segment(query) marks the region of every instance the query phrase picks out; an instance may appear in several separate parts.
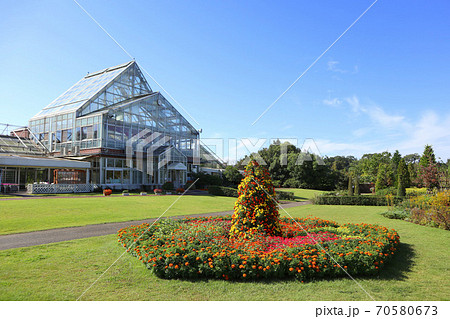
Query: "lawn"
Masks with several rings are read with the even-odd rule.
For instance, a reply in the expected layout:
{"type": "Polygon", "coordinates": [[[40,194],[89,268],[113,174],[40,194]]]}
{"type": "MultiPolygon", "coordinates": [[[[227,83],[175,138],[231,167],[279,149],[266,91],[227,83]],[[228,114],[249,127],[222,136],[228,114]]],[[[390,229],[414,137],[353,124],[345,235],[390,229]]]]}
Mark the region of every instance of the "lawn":
{"type": "Polygon", "coordinates": [[[293,192],[296,200],[299,201],[306,201],[311,199],[316,195],[323,193],[324,191],[308,189],[287,188],[286,188],[277,188],[276,190],[289,192],[293,192]]]}
{"type": "MultiPolygon", "coordinates": [[[[248,283],[213,280],[195,282],[176,280],[163,280],[154,276],[134,257],[126,254],[84,295],[83,300],[368,300],[367,295],[351,280],[347,278],[301,283],[294,281],[253,282],[248,283]]],[[[387,219],[378,214],[386,208],[380,207],[337,206],[317,206],[308,205],[289,209],[288,213],[298,217],[312,215],[341,222],[356,222],[377,223],[398,230],[402,243],[399,252],[378,278],[357,278],[361,285],[377,300],[449,300],[450,288],[446,283],[449,276],[449,246],[450,232],[438,229],[421,226],[403,221],[387,219]]],[[[0,251],[0,300],[74,300],[123,253],[123,249],[118,244],[114,235],[105,236],[40,246],[0,251]]]]}
{"type": "MultiPolygon", "coordinates": [[[[113,197],[73,198],[43,198],[0,201],[0,234],[6,234],[74,226],[145,219],[159,216],[176,200],[177,196],[118,196],[113,197]]],[[[231,210],[236,199],[228,197],[202,196],[185,195],[178,200],[164,216],[184,215],[231,210]]]]}

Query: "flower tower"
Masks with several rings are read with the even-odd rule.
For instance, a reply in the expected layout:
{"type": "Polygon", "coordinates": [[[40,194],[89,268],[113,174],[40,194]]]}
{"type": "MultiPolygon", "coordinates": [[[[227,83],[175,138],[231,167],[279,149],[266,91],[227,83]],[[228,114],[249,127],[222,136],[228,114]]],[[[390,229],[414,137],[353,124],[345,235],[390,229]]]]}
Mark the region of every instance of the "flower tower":
{"type": "Polygon", "coordinates": [[[246,238],[255,233],[265,236],[281,236],[281,229],[279,221],[279,213],[275,202],[274,201],[276,195],[272,181],[268,171],[254,160],[249,162],[245,169],[245,176],[238,188],[238,198],[235,204],[232,220],[232,225],[230,231],[230,236],[235,238],[240,237],[246,238]]]}

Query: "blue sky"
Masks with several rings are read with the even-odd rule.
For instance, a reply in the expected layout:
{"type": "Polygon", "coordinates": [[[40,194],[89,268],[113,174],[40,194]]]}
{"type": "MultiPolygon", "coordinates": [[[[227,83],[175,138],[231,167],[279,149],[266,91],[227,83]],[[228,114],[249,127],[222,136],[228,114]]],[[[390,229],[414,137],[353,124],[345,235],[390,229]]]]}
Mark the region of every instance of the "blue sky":
{"type": "MultiPolygon", "coordinates": [[[[184,111],[180,110],[196,127],[203,129],[202,138],[297,138],[300,147],[306,137],[315,140],[322,155],[353,155],[399,149],[402,154],[421,153],[425,144],[432,144],[438,157],[450,158],[450,106],[449,98],[450,70],[450,1],[379,0],[367,13],[323,58],[252,127],[252,122],[349,26],[374,0],[298,1],[78,1],[85,8],[189,113],[200,125],[196,124],[184,111]]],[[[2,0],[0,6],[0,123],[26,125],[28,119],[88,73],[131,60],[72,0],[13,1],[2,0]]],[[[153,90],[162,90],[146,76],[153,90]]],[[[239,157],[245,153],[245,147],[239,147],[239,157]]],[[[223,157],[229,157],[226,148],[223,157]]]]}

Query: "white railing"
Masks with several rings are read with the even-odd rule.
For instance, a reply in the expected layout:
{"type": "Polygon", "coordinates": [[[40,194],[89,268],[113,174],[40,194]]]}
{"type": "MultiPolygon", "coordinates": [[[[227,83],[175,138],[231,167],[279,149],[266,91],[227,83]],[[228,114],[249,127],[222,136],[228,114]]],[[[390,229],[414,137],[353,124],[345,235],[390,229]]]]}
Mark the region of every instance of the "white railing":
{"type": "Polygon", "coordinates": [[[33,194],[45,194],[66,193],[84,193],[91,192],[95,189],[93,184],[27,184],[27,192],[33,194]]]}

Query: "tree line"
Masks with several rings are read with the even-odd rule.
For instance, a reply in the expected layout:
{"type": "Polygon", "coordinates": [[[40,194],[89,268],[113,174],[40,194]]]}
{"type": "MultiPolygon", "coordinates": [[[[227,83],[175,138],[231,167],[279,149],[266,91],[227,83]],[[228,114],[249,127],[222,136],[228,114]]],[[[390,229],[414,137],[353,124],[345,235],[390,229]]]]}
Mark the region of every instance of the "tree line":
{"type": "Polygon", "coordinates": [[[394,187],[401,196],[407,187],[450,188],[450,159],[446,163],[437,160],[432,146],[426,145],[422,155],[416,154],[409,154],[402,156],[397,150],[392,154],[388,152],[365,154],[359,159],[353,156],[337,156],[320,158],[314,154],[302,153],[301,149],[287,142],[283,143],[276,141],[268,147],[241,159],[236,165],[227,166],[223,174],[223,179],[221,183],[227,186],[236,186],[240,181],[242,177],[240,172],[251,159],[264,162],[272,177],[274,185],[278,187],[299,188],[326,190],[340,190],[347,189],[353,193],[360,193],[359,185],[369,184],[377,191],[394,187]]]}

